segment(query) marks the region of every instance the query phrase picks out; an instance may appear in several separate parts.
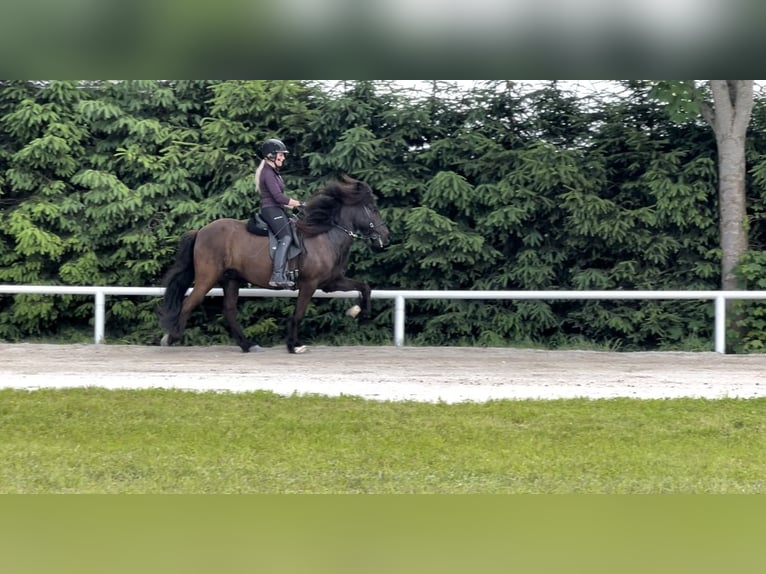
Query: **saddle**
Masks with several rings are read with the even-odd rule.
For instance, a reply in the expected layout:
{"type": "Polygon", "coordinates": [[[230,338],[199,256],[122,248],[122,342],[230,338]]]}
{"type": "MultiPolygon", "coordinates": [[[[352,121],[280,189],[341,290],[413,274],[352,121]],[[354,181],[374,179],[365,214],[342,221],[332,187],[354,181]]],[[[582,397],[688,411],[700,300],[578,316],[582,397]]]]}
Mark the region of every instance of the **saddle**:
{"type": "MultiPolygon", "coordinates": [[[[268,236],[269,240],[269,256],[273,259],[277,244],[277,239],[266,222],[261,218],[259,213],[255,213],[247,222],[246,227],[247,231],[253,234],[261,236],[268,236]]],[[[291,243],[288,249],[287,257],[288,261],[300,254],[302,251],[302,243],[295,227],[294,222],[295,218],[291,216],[288,220],[291,237],[291,243]]]]}

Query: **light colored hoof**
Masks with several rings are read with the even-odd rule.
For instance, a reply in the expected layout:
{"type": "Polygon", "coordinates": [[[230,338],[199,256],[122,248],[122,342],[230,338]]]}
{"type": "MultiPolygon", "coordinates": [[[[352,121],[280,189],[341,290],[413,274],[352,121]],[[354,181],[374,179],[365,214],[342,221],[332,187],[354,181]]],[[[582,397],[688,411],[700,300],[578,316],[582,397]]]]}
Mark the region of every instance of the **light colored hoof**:
{"type": "Polygon", "coordinates": [[[361,311],[361,307],[359,305],[355,305],[351,307],[346,311],[346,315],[353,318],[357,317],[361,311]]]}
{"type": "Polygon", "coordinates": [[[297,354],[301,354],[307,351],[308,347],[304,345],[301,345],[303,346],[296,347],[294,351],[296,355],[297,354]]]}
{"type": "Polygon", "coordinates": [[[166,334],[162,337],[160,344],[161,344],[161,346],[165,347],[169,346],[169,336],[170,335],[166,334]]]}

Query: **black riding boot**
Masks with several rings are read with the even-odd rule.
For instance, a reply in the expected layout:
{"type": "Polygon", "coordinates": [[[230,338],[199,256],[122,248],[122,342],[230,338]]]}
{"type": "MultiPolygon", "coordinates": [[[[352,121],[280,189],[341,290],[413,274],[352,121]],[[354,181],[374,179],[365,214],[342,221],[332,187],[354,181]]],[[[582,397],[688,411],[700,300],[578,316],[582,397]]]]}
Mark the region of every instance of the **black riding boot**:
{"type": "Polygon", "coordinates": [[[273,273],[269,282],[269,286],[289,289],[293,287],[294,283],[286,277],[287,263],[287,252],[291,241],[290,237],[286,237],[279,240],[273,259],[273,273]]]}

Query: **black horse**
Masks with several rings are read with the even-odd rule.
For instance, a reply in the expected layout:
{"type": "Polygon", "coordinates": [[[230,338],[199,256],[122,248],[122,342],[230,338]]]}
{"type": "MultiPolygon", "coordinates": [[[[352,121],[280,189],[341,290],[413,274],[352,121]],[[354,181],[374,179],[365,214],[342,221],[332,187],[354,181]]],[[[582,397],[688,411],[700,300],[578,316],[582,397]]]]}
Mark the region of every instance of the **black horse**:
{"type": "MultiPolygon", "coordinates": [[[[376,242],[381,248],[389,243],[389,230],[381,218],[371,189],[366,183],[343,176],[340,180],[329,182],[324,189],[306,202],[302,218],[293,220],[302,250],[290,260],[290,267],[296,279],[297,301],[287,327],[287,350],[291,353],[302,352],[305,348],[298,340],[299,325],[316,290],[333,291],[359,291],[362,316],[369,317],[371,313],[370,288],[368,284],[345,276],[352,239],[359,237],[376,242]]],[[[159,309],[160,323],[165,332],[161,345],[170,345],[180,340],[192,310],[201,303],[208,291],[220,283],[224,289],[223,313],[233,337],[243,351],[247,352],[259,343],[247,339],[237,320],[237,305],[239,289],[242,281],[268,289],[272,270],[272,262],[269,252],[269,238],[248,231],[248,221],[224,218],[214,221],[198,230],[188,231],[181,238],[175,261],[164,278],[165,293],[159,309]],[[195,287],[184,300],[184,295],[193,282],[195,287]]]]}

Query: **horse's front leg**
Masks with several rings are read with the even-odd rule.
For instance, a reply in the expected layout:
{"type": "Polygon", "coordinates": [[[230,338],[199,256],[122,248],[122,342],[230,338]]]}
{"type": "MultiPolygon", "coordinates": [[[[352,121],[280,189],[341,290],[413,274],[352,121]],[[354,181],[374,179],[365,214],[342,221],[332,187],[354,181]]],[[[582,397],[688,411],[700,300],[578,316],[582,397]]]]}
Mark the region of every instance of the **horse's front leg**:
{"type": "Polygon", "coordinates": [[[305,315],[307,309],[316,288],[300,287],[293,314],[288,320],[287,337],[286,342],[288,352],[292,354],[305,352],[305,346],[299,341],[298,334],[301,321],[305,315]]]}
{"type": "Polygon", "coordinates": [[[324,289],[327,291],[357,291],[360,293],[359,308],[351,307],[347,312],[348,316],[356,317],[361,310],[361,318],[366,319],[370,318],[372,314],[371,307],[371,288],[366,282],[360,281],[346,277],[342,277],[329,286],[324,289]]]}

